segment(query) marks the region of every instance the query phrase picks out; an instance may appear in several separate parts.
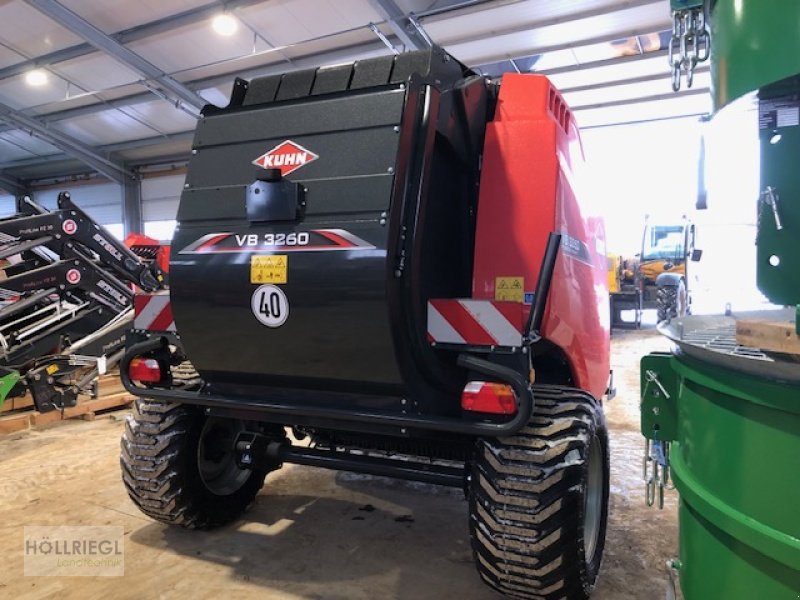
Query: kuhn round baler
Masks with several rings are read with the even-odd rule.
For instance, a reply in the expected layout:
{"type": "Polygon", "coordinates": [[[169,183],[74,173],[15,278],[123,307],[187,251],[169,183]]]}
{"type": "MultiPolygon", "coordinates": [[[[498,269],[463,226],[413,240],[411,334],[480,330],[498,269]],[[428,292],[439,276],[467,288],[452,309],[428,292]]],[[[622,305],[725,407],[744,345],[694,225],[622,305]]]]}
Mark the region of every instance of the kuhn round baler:
{"type": "Polygon", "coordinates": [[[544,76],[511,74],[494,83],[472,72],[439,48],[236,82],[228,108],[205,108],[197,129],[171,253],[169,293],[138,298],[134,335],[122,365],[125,386],[139,398],[122,442],[122,475],[133,502],[156,520],[191,528],[208,528],[238,518],[260,489],[268,472],[293,463],[390,476],[464,488],[470,503],[470,532],[478,571],[488,584],[512,597],[587,598],[594,586],[603,550],[608,500],[608,440],[600,399],[606,393],[609,374],[608,302],[603,222],[583,214],[580,180],[583,155],[575,120],[560,95],[544,76]]]}

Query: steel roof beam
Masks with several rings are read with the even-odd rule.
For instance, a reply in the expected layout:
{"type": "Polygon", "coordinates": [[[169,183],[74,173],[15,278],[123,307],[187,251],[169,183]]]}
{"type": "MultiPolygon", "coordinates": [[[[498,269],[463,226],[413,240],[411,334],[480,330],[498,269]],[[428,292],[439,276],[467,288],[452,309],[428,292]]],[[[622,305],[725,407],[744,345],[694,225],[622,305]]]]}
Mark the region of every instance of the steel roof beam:
{"type": "MultiPolygon", "coordinates": [[[[351,55],[383,49],[382,43],[376,41],[348,46],[337,50],[310,54],[294,60],[289,69],[284,62],[277,66],[257,67],[250,68],[243,72],[236,69],[224,74],[190,81],[182,84],[193,90],[230,83],[233,74],[244,77],[265,75],[341,61],[346,61],[351,55]]],[[[108,101],[54,112],[36,117],[43,122],[50,123],[61,120],[88,115],[110,109],[120,108],[152,100],[152,94],[144,92],[108,101]]],[[[194,11],[190,11],[166,19],[143,25],[119,34],[119,39],[139,39],[149,36],[156,29],[174,27],[193,22],[199,18],[194,16],[194,11]],[[142,36],[132,34],[135,30],[142,31],[142,36]]],[[[439,16],[456,10],[475,11],[485,10],[484,6],[490,3],[485,0],[449,0],[437,7],[417,14],[417,19],[430,15],[439,16]]],[[[224,5],[229,9],[254,4],[256,0],[231,0],[224,5]]],[[[625,9],[652,3],[655,0],[628,0],[621,8],[625,9]]],[[[208,6],[197,10],[206,18],[214,13],[208,6]]],[[[567,72],[573,68],[567,68],[548,70],[547,73],[567,72]]],[[[590,66],[602,66],[606,61],[590,63],[590,66]]],[[[0,80],[5,76],[6,69],[0,69],[0,80]]],[[[35,64],[43,64],[47,56],[37,60],[35,64]]],[[[646,54],[629,58],[638,59],[650,56],[646,54]]],[[[582,17],[594,14],[585,12],[578,15],[582,17]]],[[[628,57],[613,60],[626,61],[628,57]]],[[[499,55],[498,60],[508,57],[499,55]]],[[[626,36],[621,32],[617,38],[626,36]]],[[[582,65],[574,68],[581,68],[588,65],[582,65]]],[[[7,130],[0,127],[0,132],[7,130]]],[[[651,53],[654,57],[659,54],[651,53]]]]}
{"type": "Polygon", "coordinates": [[[709,117],[708,113],[695,112],[690,114],[673,116],[662,117],[647,119],[643,119],[623,121],[585,126],[581,127],[581,131],[585,131],[589,130],[630,125],[645,124],[669,121],[691,118],[700,118],[709,117]]]}
{"type": "MultiPolygon", "coordinates": [[[[100,146],[93,148],[93,152],[105,155],[111,155],[114,153],[137,149],[170,142],[192,141],[194,134],[194,130],[181,132],[133,140],[100,146]]],[[[4,163],[0,163],[0,170],[5,169],[15,169],[39,165],[46,162],[68,160],[70,157],[64,154],[53,154],[44,156],[22,159],[4,163]]]]}
{"type": "MultiPolygon", "coordinates": [[[[261,3],[264,0],[229,0],[223,3],[215,2],[118,32],[109,36],[120,44],[127,44],[211,18],[222,10],[231,11],[261,3]]],[[[96,51],[95,47],[88,43],[82,43],[12,65],[0,69],[0,80],[22,74],[34,68],[53,65],[87,55],[96,51]]]]}
{"type": "MultiPolygon", "coordinates": [[[[641,83],[647,83],[664,80],[665,84],[671,81],[671,72],[664,72],[620,79],[610,80],[570,87],[559,88],[559,91],[563,94],[588,91],[641,83]]],[[[706,65],[702,65],[697,67],[694,72],[696,74],[710,72],[710,66],[706,65]]]]}
{"type": "Polygon", "coordinates": [[[420,50],[430,48],[431,44],[428,38],[419,31],[408,15],[403,12],[394,0],[370,0],[370,3],[386,21],[395,35],[403,44],[407,50],[420,50]]]}
{"type": "MultiPolygon", "coordinates": [[[[683,91],[677,94],[672,92],[638,98],[624,99],[595,104],[576,106],[572,108],[573,112],[585,110],[631,105],[647,102],[666,100],[709,93],[709,89],[705,87],[683,91]]],[[[193,132],[188,131],[180,133],[172,134],[166,138],[161,136],[104,146],[97,149],[108,151],[120,151],[154,145],[168,141],[191,140],[193,132]]],[[[188,152],[130,160],[125,163],[129,168],[151,165],[187,162],[191,154],[188,152]]],[[[52,155],[46,157],[16,161],[0,165],[0,169],[9,169],[22,168],[39,165],[48,162],[63,161],[66,157],[62,155],[52,155]]],[[[68,169],[71,174],[75,169],[68,169]]],[[[600,127],[592,126],[588,128],[600,127]]]]}
{"type": "Polygon", "coordinates": [[[151,80],[166,93],[175,96],[180,101],[198,111],[204,107],[207,103],[200,95],[195,92],[165,73],[157,67],[106,34],[55,0],[26,0],[27,3],[72,32],[81,37],[94,47],[107,54],[138,73],[147,80],[151,80]]]}
{"type": "MultiPolygon", "coordinates": [[[[106,110],[121,108],[151,101],[153,96],[148,92],[130,95],[100,103],[86,105],[45,114],[37,117],[43,123],[52,123],[63,120],[94,114],[106,110]]],[[[549,69],[534,70],[534,72],[550,75],[597,68],[667,56],[667,50],[659,50],[643,54],[632,55],[549,69]]],[[[185,84],[194,89],[201,89],[231,82],[231,74],[224,74],[190,81],[185,84]]],[[[286,65],[282,63],[277,67],[251,68],[244,72],[234,71],[240,76],[244,77],[269,74],[286,71],[286,65]]],[[[376,42],[346,47],[343,52],[354,54],[379,49],[380,47],[376,42]]],[[[316,63],[331,55],[327,53],[318,53],[294,60],[302,65],[316,63]]],[[[343,53],[340,49],[335,56],[336,61],[343,53]]],[[[516,61],[531,55],[513,57],[516,61]]],[[[476,66],[477,70],[489,63],[476,66]]],[[[0,127],[0,133],[7,129],[0,127]]]]}
{"type": "MultiPolygon", "coordinates": [[[[603,34],[589,38],[578,40],[577,45],[582,46],[589,46],[602,43],[607,43],[631,37],[653,33],[650,27],[645,29],[631,30],[620,33],[613,33],[603,34]]],[[[535,47],[526,52],[526,56],[549,53],[564,50],[568,50],[576,46],[575,42],[561,42],[535,47]]],[[[503,60],[508,60],[508,55],[502,56],[503,55],[480,61],[485,64],[503,60]]],[[[600,61],[597,63],[583,63],[572,70],[577,70],[591,68],[597,66],[600,61]]],[[[552,72],[543,70],[534,72],[546,74],[550,74],[552,72]]],[[[479,40],[468,40],[470,41],[458,43],[472,43],[479,40]]],[[[648,54],[636,56],[642,58],[647,57],[649,58],[648,54]]],[[[652,56],[657,56],[654,52],[652,56]]],[[[659,30],[663,30],[662,26],[659,30]]]]}
{"type": "MultiPolygon", "coordinates": [[[[664,5],[663,0],[624,0],[618,4],[610,7],[591,8],[569,14],[519,23],[504,29],[493,30],[490,37],[494,39],[507,35],[523,33],[534,30],[603,16],[652,5],[664,5]]],[[[477,41],[474,37],[464,36],[459,38],[447,40],[443,43],[448,46],[477,41]]],[[[624,29],[612,35],[612,39],[622,39],[639,35],[633,31],[624,29]]],[[[669,12],[665,12],[659,29],[667,29],[672,27],[672,21],[669,12]]],[[[571,46],[595,43],[578,40],[571,42],[571,46]]],[[[609,37],[601,35],[602,38],[609,37]]]]}
{"type": "MultiPolygon", "coordinates": [[[[122,97],[104,102],[86,105],[45,114],[36,118],[43,123],[48,124],[64,120],[95,114],[102,111],[126,107],[146,102],[152,101],[152,95],[148,92],[144,92],[122,97]]],[[[582,70],[587,70],[609,66],[613,66],[667,56],[667,49],[645,53],[600,60],[580,64],[532,71],[540,74],[554,75],[582,70]]],[[[194,89],[201,89],[231,82],[231,74],[224,74],[190,81],[185,84],[194,89]]],[[[269,68],[252,68],[245,72],[235,71],[245,78],[250,75],[263,75],[286,70],[286,66],[282,62],[280,68],[273,70],[269,68]]],[[[348,47],[346,51],[354,53],[367,51],[380,48],[377,44],[372,43],[348,47]]],[[[305,57],[294,61],[300,60],[302,64],[320,60],[321,54],[308,55],[313,57],[313,61],[307,61],[305,57]]],[[[512,57],[516,61],[526,58],[532,55],[512,57]]],[[[0,126],[0,133],[12,129],[0,126]]],[[[494,63],[484,63],[475,67],[480,70],[487,64],[494,63]]],[[[667,75],[669,70],[664,70],[667,75]]]]}
{"type": "MultiPolygon", "coordinates": [[[[379,41],[357,44],[332,51],[313,53],[299,58],[289,67],[284,63],[262,67],[249,68],[244,72],[234,69],[229,73],[208,77],[179,85],[185,86],[189,91],[230,83],[232,73],[246,77],[252,77],[350,60],[355,55],[383,48],[379,41]]],[[[94,113],[113,108],[120,108],[136,102],[144,102],[153,98],[149,93],[140,93],[130,96],[92,105],[59,111],[47,115],[37,116],[36,120],[45,123],[50,123],[67,118],[94,113]]],[[[469,1],[447,0],[444,5],[433,10],[419,14],[420,17],[462,9],[480,11],[487,2],[480,0],[469,1]]],[[[134,28],[142,33],[142,38],[153,34],[155,27],[162,27],[166,30],[179,26],[172,16],[166,19],[134,28]]],[[[614,12],[654,3],[656,0],[628,0],[608,12],[614,12]]],[[[635,32],[629,30],[614,34],[608,34],[580,42],[590,43],[602,40],[617,39],[631,35],[635,32]]],[[[254,4],[255,0],[232,0],[224,4],[226,8],[254,4]]],[[[202,18],[206,18],[223,7],[218,5],[215,11],[208,5],[195,11],[205,11],[202,18]]],[[[585,11],[563,17],[567,20],[592,16],[592,12],[585,11]]],[[[26,0],[35,6],[39,4],[54,4],[60,6],[55,0],[26,0]]],[[[577,68],[590,68],[603,65],[606,61],[598,61],[574,67],[577,68]]],[[[655,52],[641,56],[630,57],[630,60],[650,58],[661,53],[655,52]]],[[[41,160],[31,159],[30,164],[38,164],[53,159],[52,155],[41,160]]],[[[607,64],[626,62],[629,57],[619,59],[609,60],[607,64]]],[[[558,49],[561,44],[534,50],[541,51],[558,49]]],[[[155,143],[166,140],[166,137],[149,138],[155,143]]],[[[555,69],[549,72],[565,72],[573,68],[568,67],[563,69],[555,69]]],[[[188,19],[181,15],[196,14],[194,10],[175,16],[188,19]]],[[[140,145],[149,145],[149,140],[136,140],[140,145]]],[[[536,22],[536,26],[545,26],[549,21],[536,22]]],[[[17,163],[30,162],[26,160],[13,163],[14,167],[23,165],[17,163]]],[[[103,148],[97,148],[94,152],[102,152],[103,148]]],[[[53,131],[43,126],[48,133],[53,131]]],[[[0,78],[4,70],[0,68],[0,78]]],[[[34,129],[22,126],[23,129],[34,129]]],[[[66,152],[70,151],[62,148],[66,152]]]]}
{"type": "Polygon", "coordinates": [[[130,167],[135,168],[173,165],[180,166],[185,166],[189,161],[191,157],[189,152],[179,153],[167,154],[150,158],[135,159],[127,162],[130,167]]]}
{"type": "Polygon", "coordinates": [[[13,195],[22,195],[28,192],[28,187],[18,178],[0,172],[0,188],[13,195]]]}
{"type": "Polygon", "coordinates": [[[639,54],[617,57],[584,63],[535,71],[538,73],[549,75],[554,75],[578,71],[588,69],[599,68],[607,66],[613,66],[627,63],[668,56],[668,49],[663,49],[639,54]]]}
{"type": "Polygon", "coordinates": [[[667,92],[662,94],[658,94],[627,99],[623,99],[603,102],[583,105],[571,106],[572,113],[582,111],[623,106],[652,102],[668,100],[685,97],[701,95],[705,94],[710,96],[711,91],[709,87],[702,87],[683,90],[679,92],[667,92]]]}
{"type": "MultiPolygon", "coordinates": [[[[48,128],[36,120],[18,113],[11,108],[0,103],[0,120],[29,133],[47,142],[68,154],[78,159],[105,176],[118,182],[122,182],[126,176],[133,175],[121,165],[98,154],[89,146],[67,134],[48,128]]],[[[48,157],[43,157],[45,161],[48,157]]]]}

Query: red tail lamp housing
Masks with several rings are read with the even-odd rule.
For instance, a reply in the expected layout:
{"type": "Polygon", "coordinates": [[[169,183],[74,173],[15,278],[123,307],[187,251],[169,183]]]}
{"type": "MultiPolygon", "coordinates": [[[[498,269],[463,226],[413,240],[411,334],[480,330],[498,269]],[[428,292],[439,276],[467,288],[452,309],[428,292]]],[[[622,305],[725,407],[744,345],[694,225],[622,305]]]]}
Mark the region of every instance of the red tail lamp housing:
{"type": "Polygon", "coordinates": [[[138,357],[131,360],[128,369],[129,378],[133,381],[155,383],[162,380],[162,373],[160,364],[155,358],[146,358],[138,357]]]}
{"type": "Polygon", "coordinates": [[[511,415],[517,413],[517,404],[516,397],[510,385],[490,382],[474,381],[468,383],[462,392],[461,403],[462,409],[466,411],[502,415],[511,415]]]}

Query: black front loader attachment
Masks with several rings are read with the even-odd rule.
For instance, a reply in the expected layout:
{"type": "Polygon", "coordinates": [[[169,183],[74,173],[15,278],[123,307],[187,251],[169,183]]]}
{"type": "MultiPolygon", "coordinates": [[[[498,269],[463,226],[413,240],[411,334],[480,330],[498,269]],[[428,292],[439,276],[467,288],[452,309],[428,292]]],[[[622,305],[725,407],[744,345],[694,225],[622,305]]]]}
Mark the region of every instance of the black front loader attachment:
{"type": "Polygon", "coordinates": [[[90,392],[98,375],[115,366],[123,355],[127,329],[131,327],[133,315],[131,283],[144,290],[156,290],[164,285],[166,279],[156,265],[143,261],[96,223],[72,201],[67,192],[58,195],[58,210],[49,211],[27,198],[22,203],[20,213],[0,221],[0,258],[5,264],[5,277],[0,283],[0,366],[23,375],[11,393],[18,396],[30,390],[37,409],[42,412],[75,405],[79,394],[90,392]]]}

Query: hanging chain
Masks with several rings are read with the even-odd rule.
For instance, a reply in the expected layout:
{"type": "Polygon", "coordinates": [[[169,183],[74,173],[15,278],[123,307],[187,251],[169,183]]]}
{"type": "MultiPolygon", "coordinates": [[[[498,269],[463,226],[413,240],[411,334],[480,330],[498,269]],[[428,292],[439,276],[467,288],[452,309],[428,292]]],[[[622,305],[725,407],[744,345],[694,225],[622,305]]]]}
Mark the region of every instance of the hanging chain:
{"type": "MultiPolygon", "coordinates": [[[[645,439],[645,448],[643,464],[643,478],[645,482],[646,496],[646,505],[653,506],[658,499],[658,509],[664,509],[664,489],[674,489],[671,478],[671,468],[669,456],[670,452],[670,442],[656,439],[645,439]]],[[[659,380],[656,372],[648,369],[645,373],[646,384],[641,394],[644,398],[650,385],[654,383],[658,390],[654,390],[654,395],[663,394],[668,401],[671,396],[659,380]]]]}
{"type": "Polygon", "coordinates": [[[670,448],[670,442],[646,439],[643,466],[643,478],[645,482],[646,494],[646,505],[652,507],[658,499],[658,509],[664,509],[664,489],[674,489],[671,477],[671,467],[669,458],[670,448]]]}
{"type": "Polygon", "coordinates": [[[682,73],[686,74],[687,87],[692,88],[694,71],[698,64],[705,61],[710,57],[711,40],[706,20],[703,6],[684,10],[673,11],[673,21],[672,34],[669,47],[669,61],[672,71],[672,87],[675,92],[680,90],[682,73]]]}

